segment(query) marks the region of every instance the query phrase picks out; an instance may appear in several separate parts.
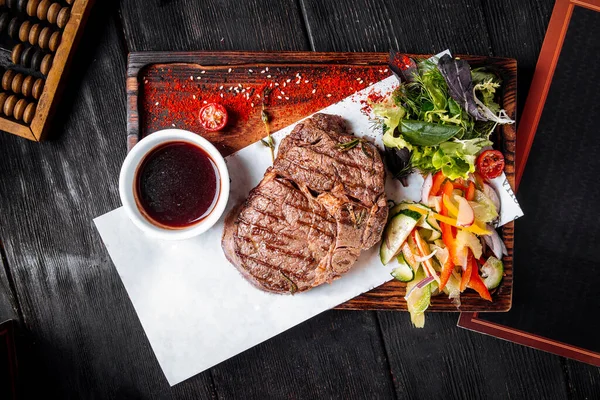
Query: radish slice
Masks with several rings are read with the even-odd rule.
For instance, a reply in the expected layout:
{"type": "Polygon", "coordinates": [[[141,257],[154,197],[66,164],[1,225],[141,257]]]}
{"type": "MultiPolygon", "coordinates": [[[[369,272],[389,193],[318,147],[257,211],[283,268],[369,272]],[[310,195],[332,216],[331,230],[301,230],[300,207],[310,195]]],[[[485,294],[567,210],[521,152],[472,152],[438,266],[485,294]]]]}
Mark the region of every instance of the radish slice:
{"type": "Polygon", "coordinates": [[[472,208],[464,197],[458,197],[457,195],[458,205],[457,225],[464,227],[471,226],[474,222],[475,218],[474,217],[474,213],[472,208]]]}
{"type": "Polygon", "coordinates": [[[415,260],[418,262],[422,262],[426,261],[430,259],[436,254],[437,250],[437,249],[432,252],[432,253],[428,255],[423,257],[415,255],[415,260]]]}
{"type": "Polygon", "coordinates": [[[428,201],[431,190],[433,184],[433,180],[432,175],[430,172],[426,177],[423,184],[421,194],[421,202],[424,204],[428,204],[428,201]]]}
{"type": "Polygon", "coordinates": [[[491,225],[487,225],[486,229],[487,228],[492,234],[483,236],[486,243],[490,248],[496,257],[501,260],[503,254],[508,255],[507,249],[505,245],[497,232],[491,225]]]}

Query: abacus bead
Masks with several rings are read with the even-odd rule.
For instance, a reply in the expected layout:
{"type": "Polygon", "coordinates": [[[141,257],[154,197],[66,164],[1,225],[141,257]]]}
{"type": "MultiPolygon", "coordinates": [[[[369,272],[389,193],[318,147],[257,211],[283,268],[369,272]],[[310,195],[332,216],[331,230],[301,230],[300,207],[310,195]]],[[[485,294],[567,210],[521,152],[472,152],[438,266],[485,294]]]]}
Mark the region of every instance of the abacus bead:
{"type": "Polygon", "coordinates": [[[59,31],[55,31],[51,36],[48,45],[50,51],[55,52],[60,44],[61,34],[59,31]]]}
{"type": "Polygon", "coordinates": [[[21,55],[23,51],[24,47],[24,45],[20,43],[13,48],[13,50],[11,56],[11,60],[13,64],[18,64],[20,61],[21,55]]]}
{"type": "Polygon", "coordinates": [[[29,32],[28,40],[31,45],[35,45],[38,44],[39,37],[41,32],[42,28],[40,24],[34,24],[29,32]]]}
{"type": "Polygon", "coordinates": [[[69,7],[63,7],[60,11],[57,18],[57,24],[61,29],[65,27],[69,20],[70,16],[70,11],[69,7]]]}
{"type": "Polygon", "coordinates": [[[23,116],[25,110],[28,103],[25,99],[21,99],[19,100],[18,100],[14,108],[13,113],[14,118],[18,120],[21,120],[23,116]]]}
{"type": "Polygon", "coordinates": [[[40,70],[43,58],[44,58],[45,54],[43,51],[40,50],[35,52],[31,60],[31,68],[35,70],[40,70]]]}
{"type": "Polygon", "coordinates": [[[16,74],[14,70],[9,69],[8,68],[3,75],[2,80],[2,86],[3,90],[7,91],[10,90],[10,89],[12,85],[12,81],[15,75],[16,74]]]}
{"type": "Polygon", "coordinates": [[[18,36],[20,26],[20,22],[18,18],[19,17],[13,17],[8,26],[8,33],[11,38],[17,38],[18,36]]]}
{"type": "Polygon", "coordinates": [[[17,93],[17,94],[21,93],[21,87],[23,82],[24,76],[22,73],[17,73],[14,77],[12,81],[11,88],[12,92],[17,93]]]}
{"type": "Polygon", "coordinates": [[[5,12],[0,15],[0,32],[4,32],[7,28],[10,20],[10,14],[7,12],[5,12]]]}
{"type": "Polygon", "coordinates": [[[49,7],[50,7],[51,3],[49,0],[42,0],[38,5],[36,14],[38,19],[42,20],[46,20],[49,7]]]}
{"type": "Polygon", "coordinates": [[[46,18],[50,23],[55,24],[57,21],[58,15],[61,9],[61,7],[59,3],[52,3],[49,8],[47,14],[46,18]]]}
{"type": "Polygon", "coordinates": [[[8,98],[8,94],[3,92],[1,93],[0,94],[0,111],[2,111],[4,106],[4,104],[7,98],[8,98]]]}
{"type": "Polygon", "coordinates": [[[44,27],[39,34],[38,43],[41,48],[45,49],[49,47],[49,42],[52,32],[52,30],[48,27],[44,27]]]}
{"type": "Polygon", "coordinates": [[[30,102],[25,109],[23,116],[23,121],[27,124],[31,123],[35,115],[36,110],[36,106],[34,102],[30,102]]]}
{"type": "Polygon", "coordinates": [[[32,93],[32,97],[37,100],[40,98],[43,90],[44,85],[44,81],[42,78],[38,78],[35,82],[33,86],[32,93]]]}
{"type": "Polygon", "coordinates": [[[40,70],[43,75],[47,75],[50,71],[53,61],[53,57],[51,54],[47,54],[46,57],[45,55],[41,64],[40,70]]]}
{"type": "Polygon", "coordinates": [[[28,75],[29,76],[26,76],[22,83],[21,89],[21,93],[26,97],[30,97],[32,94],[32,90],[35,80],[36,79],[32,76],[28,75]]]}
{"type": "Polygon", "coordinates": [[[4,104],[3,111],[6,116],[11,117],[13,114],[14,108],[18,100],[17,96],[13,95],[10,95],[6,100],[4,104]]]}
{"type": "Polygon", "coordinates": [[[30,21],[24,21],[21,25],[19,31],[19,40],[22,42],[27,42],[32,25],[30,21]]]}
{"type": "Polygon", "coordinates": [[[21,56],[21,65],[25,66],[26,67],[30,67],[31,65],[31,61],[34,54],[35,52],[36,54],[36,50],[34,47],[30,46],[26,48],[25,48],[21,56]]]}
{"type": "Polygon", "coordinates": [[[21,12],[25,12],[26,11],[27,3],[28,5],[28,0],[18,0],[17,7],[20,13],[21,12]]]}
{"type": "Polygon", "coordinates": [[[36,16],[37,12],[37,9],[40,2],[40,0],[29,0],[27,4],[26,11],[27,15],[31,16],[32,17],[36,16]]]}

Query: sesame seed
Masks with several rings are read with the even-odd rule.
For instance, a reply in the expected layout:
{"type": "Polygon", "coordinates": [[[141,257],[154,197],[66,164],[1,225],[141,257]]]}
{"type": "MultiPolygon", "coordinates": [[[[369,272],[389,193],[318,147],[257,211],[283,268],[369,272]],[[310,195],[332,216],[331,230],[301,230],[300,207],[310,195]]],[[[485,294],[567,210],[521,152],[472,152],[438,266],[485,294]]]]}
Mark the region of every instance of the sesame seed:
{"type": "Polygon", "coordinates": [[[205,100],[204,99],[203,104],[207,104],[207,101],[205,100]]]}
{"type": "Polygon", "coordinates": [[[177,126],[173,123],[174,124],[170,124],[174,127],[177,126]]]}
{"type": "Polygon", "coordinates": [[[286,87],[287,83],[285,81],[283,84],[283,87],[286,87]]]}
{"type": "Polygon", "coordinates": [[[289,97],[286,96],[285,99],[288,100],[289,100],[289,97]]]}
{"type": "Polygon", "coordinates": [[[265,70],[261,70],[261,72],[259,73],[264,74],[265,72],[265,70]]]}
{"type": "Polygon", "coordinates": [[[277,96],[278,99],[282,99],[282,96],[277,96]]]}
{"type": "Polygon", "coordinates": [[[244,90],[243,88],[241,92],[244,93],[246,91],[245,87],[244,90]]]}
{"type": "Polygon", "coordinates": [[[386,69],[388,68],[384,69],[383,73],[384,71],[384,73],[388,72],[388,69],[386,69]]]}
{"type": "Polygon", "coordinates": [[[271,75],[267,75],[267,78],[271,78],[271,75]]]}
{"type": "Polygon", "coordinates": [[[380,73],[384,72],[380,69],[379,71],[378,69],[379,73],[380,73]]]}
{"type": "Polygon", "coordinates": [[[279,83],[275,83],[275,86],[279,86],[279,83]]]}
{"type": "Polygon", "coordinates": [[[228,73],[231,73],[232,69],[233,68],[229,68],[228,71],[228,73]]]}
{"type": "Polygon", "coordinates": [[[269,71],[269,68],[267,67],[264,69],[267,71],[269,71]]]}
{"type": "Polygon", "coordinates": [[[205,74],[205,72],[207,71],[203,70],[202,69],[201,74],[205,74]]]}
{"type": "Polygon", "coordinates": [[[359,81],[362,79],[359,77],[355,79],[358,81],[359,81]]]}
{"type": "Polygon", "coordinates": [[[285,92],[283,91],[280,92],[282,93],[280,94],[285,95],[285,92]]]}
{"type": "Polygon", "coordinates": [[[360,79],[359,84],[363,84],[363,82],[365,81],[361,80],[360,79]]]}
{"type": "Polygon", "coordinates": [[[251,103],[251,107],[254,107],[254,103],[251,103]]]}
{"type": "Polygon", "coordinates": [[[314,93],[312,94],[316,93],[316,89],[313,89],[312,93],[314,93]]]}
{"type": "Polygon", "coordinates": [[[297,82],[296,80],[296,84],[300,84],[301,82],[300,78],[297,82]]]}
{"type": "Polygon", "coordinates": [[[222,97],[224,97],[222,92],[221,94],[220,92],[220,97],[224,98],[222,97]]]}
{"type": "Polygon", "coordinates": [[[287,79],[286,81],[287,83],[291,82],[291,79],[287,79]]]}
{"type": "Polygon", "coordinates": [[[309,83],[309,80],[305,80],[304,83],[309,83]]]}
{"type": "Polygon", "coordinates": [[[193,99],[196,99],[196,95],[193,95],[193,99]]]}
{"type": "Polygon", "coordinates": [[[190,76],[190,80],[193,80],[194,79],[193,76],[190,76]]]}
{"type": "Polygon", "coordinates": [[[242,85],[240,82],[238,85],[241,89],[242,85]]]}
{"type": "Polygon", "coordinates": [[[219,88],[219,90],[222,90],[223,89],[223,85],[222,84],[219,88]]]}
{"type": "Polygon", "coordinates": [[[159,104],[159,102],[157,102],[156,101],[155,106],[158,106],[159,104]]]}
{"type": "Polygon", "coordinates": [[[232,85],[229,89],[229,91],[233,90],[233,89],[232,85]]]}
{"type": "Polygon", "coordinates": [[[250,72],[248,73],[253,73],[253,70],[251,69],[247,70],[250,72]]]}
{"type": "Polygon", "coordinates": [[[258,98],[260,98],[260,95],[258,94],[255,96],[258,98]]]}
{"type": "Polygon", "coordinates": [[[145,82],[143,83],[148,84],[148,80],[147,79],[143,81],[145,82]]]}
{"type": "Polygon", "coordinates": [[[270,83],[269,86],[271,89],[273,87],[273,83],[270,83]]]}
{"type": "Polygon", "coordinates": [[[327,94],[327,97],[331,97],[332,95],[331,94],[327,94]]]}
{"type": "Polygon", "coordinates": [[[373,84],[373,82],[369,82],[369,86],[372,86],[373,84]]]}

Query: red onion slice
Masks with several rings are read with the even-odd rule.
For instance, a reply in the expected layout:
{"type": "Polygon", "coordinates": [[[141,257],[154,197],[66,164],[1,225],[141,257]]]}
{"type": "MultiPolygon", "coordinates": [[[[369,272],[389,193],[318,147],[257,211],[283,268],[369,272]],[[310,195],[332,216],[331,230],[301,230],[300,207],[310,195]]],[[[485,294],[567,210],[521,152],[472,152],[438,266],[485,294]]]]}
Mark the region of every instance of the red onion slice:
{"type": "Polygon", "coordinates": [[[492,226],[488,224],[485,228],[491,232],[491,234],[483,236],[486,243],[491,249],[495,256],[500,260],[502,259],[502,255],[508,255],[507,249],[505,245],[496,230],[492,226]]]}
{"type": "Polygon", "coordinates": [[[405,296],[405,300],[407,300],[416,289],[421,289],[426,286],[430,284],[435,280],[432,276],[428,276],[412,288],[405,296]]]}
{"type": "Polygon", "coordinates": [[[428,201],[433,182],[432,174],[430,172],[426,177],[423,184],[421,194],[421,202],[424,204],[428,204],[428,201]]]}

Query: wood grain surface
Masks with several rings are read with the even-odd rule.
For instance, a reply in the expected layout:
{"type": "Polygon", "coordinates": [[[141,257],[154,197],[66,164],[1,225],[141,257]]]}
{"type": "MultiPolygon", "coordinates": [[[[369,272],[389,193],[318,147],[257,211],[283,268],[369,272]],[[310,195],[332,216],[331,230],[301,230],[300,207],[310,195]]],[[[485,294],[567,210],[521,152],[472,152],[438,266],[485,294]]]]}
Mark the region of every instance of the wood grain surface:
{"type": "MultiPolygon", "coordinates": [[[[10,271],[22,317],[18,320],[29,349],[23,384],[31,398],[124,399],[357,398],[425,399],[435,397],[470,399],[544,398],[549,399],[598,399],[599,369],[455,328],[456,314],[429,313],[424,331],[411,328],[407,313],[331,310],[172,388],[167,384],[119,277],[90,219],[118,206],[117,175],[126,153],[126,55],[129,50],[260,50],[387,51],[391,45],[407,52],[426,53],[449,47],[458,52],[518,58],[519,70],[533,68],[553,1],[466,2],[433,0],[403,2],[401,7],[390,1],[290,1],[280,4],[265,1],[193,0],[109,0],[96,3],[72,69],[76,77],[68,84],[53,124],[52,141],[33,144],[12,135],[0,135],[0,237],[6,253],[5,269],[10,271]],[[454,34],[454,28],[469,33],[465,36],[454,34]]],[[[10,315],[12,306],[0,301],[1,315],[10,315]]],[[[0,291],[11,287],[0,275],[0,291]]]]}
{"type": "MultiPolygon", "coordinates": [[[[127,80],[128,110],[127,144],[129,149],[144,136],[158,130],[174,127],[190,130],[209,140],[226,156],[266,136],[261,119],[258,99],[255,107],[247,107],[248,116],[236,118],[221,132],[207,132],[198,123],[195,113],[201,106],[203,98],[225,93],[224,103],[245,94],[230,93],[225,86],[242,87],[257,96],[262,85],[290,82],[290,89],[286,86],[284,96],[274,97],[284,89],[275,85],[267,109],[272,120],[271,129],[275,131],[349,96],[357,90],[368,88],[370,78],[375,82],[391,75],[387,68],[388,53],[294,52],[142,52],[129,54],[127,80]],[[307,96],[301,94],[307,90],[294,89],[296,80],[303,86],[306,79],[320,93],[307,96]],[[321,93],[332,77],[347,76],[331,93],[321,93]],[[370,75],[369,80],[360,79],[370,75]]],[[[504,259],[505,274],[502,284],[492,295],[493,303],[484,300],[472,290],[462,293],[460,311],[508,311],[512,303],[512,259],[514,226],[511,222],[502,228],[502,235],[509,254],[504,259]]],[[[364,310],[406,310],[405,283],[393,280],[338,306],[341,309],[364,310]]],[[[474,67],[485,66],[499,75],[503,81],[501,102],[510,117],[515,118],[516,104],[516,61],[509,59],[462,55],[474,67]]],[[[495,144],[504,151],[506,163],[505,172],[510,185],[514,185],[515,125],[506,125],[496,130],[495,144]]],[[[459,311],[445,295],[432,298],[429,311],[459,311]]],[[[430,55],[411,55],[412,57],[425,58],[430,55]]]]}

